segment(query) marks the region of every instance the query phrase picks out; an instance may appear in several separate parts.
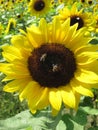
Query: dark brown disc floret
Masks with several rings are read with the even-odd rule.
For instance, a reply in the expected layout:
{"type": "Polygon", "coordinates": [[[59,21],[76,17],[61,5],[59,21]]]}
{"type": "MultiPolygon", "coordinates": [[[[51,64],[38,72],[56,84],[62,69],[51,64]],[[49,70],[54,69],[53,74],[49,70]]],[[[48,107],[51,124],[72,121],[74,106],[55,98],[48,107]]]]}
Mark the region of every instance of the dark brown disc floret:
{"type": "Polygon", "coordinates": [[[42,0],[36,0],[34,4],[34,8],[36,11],[40,11],[44,9],[45,5],[45,2],[42,0]]]}
{"type": "Polygon", "coordinates": [[[76,70],[76,61],[73,52],[64,46],[60,44],[46,44],[42,45],[38,48],[34,49],[31,55],[28,59],[28,68],[32,77],[32,79],[39,83],[41,86],[53,88],[52,87],[58,88],[56,87],[62,86],[68,84],[73,77],[74,77],[74,73],[76,70]]]}
{"type": "Polygon", "coordinates": [[[83,27],[84,26],[84,22],[82,18],[78,16],[72,16],[71,19],[70,24],[71,26],[77,23],[78,23],[78,25],[77,30],[83,27]]]}

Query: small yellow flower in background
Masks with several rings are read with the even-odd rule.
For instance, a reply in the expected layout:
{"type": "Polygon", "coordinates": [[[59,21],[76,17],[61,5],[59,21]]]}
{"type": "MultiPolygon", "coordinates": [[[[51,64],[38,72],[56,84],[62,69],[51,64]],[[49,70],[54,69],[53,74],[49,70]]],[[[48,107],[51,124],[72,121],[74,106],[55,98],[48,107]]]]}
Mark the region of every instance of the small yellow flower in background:
{"type": "Polygon", "coordinates": [[[1,5],[5,2],[3,0],[0,0],[0,5],[1,5]]]}
{"type": "Polygon", "coordinates": [[[72,25],[76,23],[78,23],[78,28],[76,29],[79,29],[83,27],[87,27],[87,28],[91,26],[93,26],[95,21],[94,22],[93,16],[91,12],[85,12],[84,13],[83,8],[79,10],[77,6],[77,3],[74,3],[70,9],[68,6],[66,6],[61,10],[60,11],[59,16],[58,16],[61,20],[63,22],[68,18],[70,17],[71,18],[70,25],[72,25]]]}
{"type": "Polygon", "coordinates": [[[72,4],[78,0],[58,0],[59,3],[63,3],[72,4]]]}
{"type": "Polygon", "coordinates": [[[93,12],[96,13],[94,12],[98,12],[98,2],[93,8],[93,12]]]}
{"type": "Polygon", "coordinates": [[[38,16],[36,17],[43,15],[44,15],[50,10],[52,3],[51,5],[51,0],[46,0],[48,1],[44,0],[31,0],[28,5],[28,11],[34,16],[38,16]]]}
{"type": "Polygon", "coordinates": [[[7,10],[13,9],[12,8],[13,5],[11,1],[4,1],[3,3],[3,7],[6,11],[7,10]]]}
{"type": "Polygon", "coordinates": [[[93,32],[98,33],[98,13],[96,14],[95,12],[94,17],[94,18],[96,22],[95,26],[93,28],[93,32]]]}
{"type": "Polygon", "coordinates": [[[18,0],[15,2],[19,3],[24,1],[23,0],[18,0]]]}
{"type": "Polygon", "coordinates": [[[1,23],[0,24],[0,35],[3,31],[3,27],[1,23]]]}
{"type": "Polygon", "coordinates": [[[10,18],[8,22],[7,29],[6,27],[5,33],[8,34],[10,30],[15,28],[16,26],[16,20],[14,18],[10,18]]]}
{"type": "Polygon", "coordinates": [[[23,18],[23,13],[18,13],[17,12],[16,17],[18,20],[23,18]]]}
{"type": "Polygon", "coordinates": [[[0,71],[4,73],[6,76],[2,81],[10,81],[4,86],[4,91],[9,92],[18,92],[20,100],[26,99],[29,107],[32,113],[34,113],[38,110],[40,110],[50,105],[52,108],[52,112],[55,116],[59,111],[63,102],[67,107],[77,109],[80,99],[81,95],[93,97],[93,94],[90,88],[94,87],[98,88],[98,54],[97,49],[98,51],[98,45],[92,45],[88,42],[92,39],[84,36],[84,28],[77,30],[78,23],[70,27],[70,19],[65,20],[62,25],[59,19],[55,18],[51,23],[46,23],[45,19],[41,19],[38,27],[33,25],[26,30],[28,31],[25,32],[21,30],[23,34],[14,36],[11,40],[12,45],[7,45],[3,46],[3,52],[2,54],[7,63],[0,63],[0,71]]]}
{"type": "Polygon", "coordinates": [[[58,3],[63,3],[67,0],[58,0],[58,3]]]}
{"type": "Polygon", "coordinates": [[[94,7],[96,4],[96,0],[80,0],[80,4],[81,3],[83,7],[88,8],[94,7]]]}
{"type": "Polygon", "coordinates": [[[87,0],[88,5],[94,5],[95,1],[93,0],[87,0]]]}

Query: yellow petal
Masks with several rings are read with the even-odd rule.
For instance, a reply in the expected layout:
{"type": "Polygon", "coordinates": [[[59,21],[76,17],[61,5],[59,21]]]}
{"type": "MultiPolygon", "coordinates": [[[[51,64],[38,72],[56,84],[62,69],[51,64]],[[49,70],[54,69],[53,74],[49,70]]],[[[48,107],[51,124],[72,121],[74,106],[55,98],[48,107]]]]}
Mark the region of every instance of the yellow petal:
{"type": "Polygon", "coordinates": [[[63,88],[62,87],[61,93],[64,104],[72,108],[75,108],[76,106],[76,101],[74,93],[69,85],[67,86],[63,88]]]}
{"type": "Polygon", "coordinates": [[[48,100],[47,102],[48,99],[45,99],[46,94],[48,94],[47,89],[45,89],[42,87],[40,87],[38,83],[33,81],[31,81],[21,93],[20,96],[21,99],[27,99],[28,103],[29,106],[31,110],[35,110],[44,108],[48,103],[48,100]],[[43,104],[44,101],[45,104],[43,104]],[[42,101],[42,105],[41,103],[42,101]]]}
{"type": "Polygon", "coordinates": [[[42,37],[41,31],[36,26],[33,26],[32,28],[27,28],[27,37],[32,46],[33,46],[33,48],[39,47],[40,45],[43,44],[43,38],[42,37]],[[33,29],[32,29],[33,28],[33,29]],[[32,37],[33,36],[33,37],[32,37]]]}
{"type": "Polygon", "coordinates": [[[8,83],[4,86],[3,90],[7,92],[14,92],[18,91],[18,92],[22,90],[23,90],[23,87],[24,89],[27,84],[28,84],[29,80],[30,79],[25,79],[27,80],[23,79],[18,80],[20,79],[16,80],[15,80],[8,83]]]}
{"type": "Polygon", "coordinates": [[[67,44],[69,45],[70,41],[74,36],[76,33],[76,31],[78,24],[74,24],[76,25],[71,26],[68,32],[66,29],[67,32],[67,36],[65,38],[63,42],[65,41],[65,44],[67,44]],[[67,40],[69,42],[67,43],[66,42],[67,40]]]}
{"type": "Polygon", "coordinates": [[[25,48],[28,48],[29,49],[33,47],[30,43],[26,36],[22,35],[16,35],[12,37],[11,42],[13,45],[19,49],[23,48],[21,49],[25,48]]]}
{"type": "Polygon", "coordinates": [[[40,109],[44,108],[44,107],[48,106],[49,102],[49,91],[47,87],[45,87],[45,89],[44,87],[41,95],[40,98],[36,104],[37,108],[40,109]]]}
{"type": "Polygon", "coordinates": [[[72,82],[70,83],[73,89],[74,90],[78,93],[82,95],[87,96],[93,97],[94,96],[91,90],[89,89],[91,88],[86,88],[86,85],[82,86],[81,83],[80,83],[75,80],[72,80],[74,81],[70,81],[72,82]]]}
{"type": "Polygon", "coordinates": [[[49,38],[48,40],[49,37],[48,34],[49,34],[48,30],[49,32],[47,25],[48,27],[46,20],[42,18],[40,21],[39,26],[39,28],[42,34],[43,43],[48,43],[49,42],[49,38]],[[43,25],[44,25],[44,26],[43,27],[43,25]]]}
{"type": "Polygon", "coordinates": [[[52,115],[55,116],[57,115],[59,111],[53,108],[52,109],[52,115]]]}
{"type": "MultiPolygon", "coordinates": [[[[84,69],[87,68],[85,69],[89,71],[90,70],[98,74],[98,60],[96,60],[94,61],[89,64],[85,64],[84,67],[82,64],[82,68],[84,69]]],[[[81,66],[80,65],[80,67],[81,67],[81,66]]]]}
{"type": "Polygon", "coordinates": [[[58,111],[60,110],[62,102],[62,100],[61,96],[60,91],[59,91],[56,89],[51,89],[49,93],[49,101],[51,105],[53,108],[54,109],[58,111]]]}
{"type": "Polygon", "coordinates": [[[85,83],[91,84],[98,83],[98,75],[95,73],[91,71],[83,70],[85,69],[78,69],[76,73],[75,74],[75,78],[79,81],[85,83]]]}
{"type": "Polygon", "coordinates": [[[30,78],[31,77],[28,70],[26,66],[21,63],[16,62],[18,63],[14,64],[6,63],[0,63],[0,71],[7,75],[7,76],[4,80],[3,78],[3,82],[6,78],[6,80],[18,79],[23,78],[21,79],[29,77],[30,78]],[[19,66],[20,65],[22,66],[19,66]]]}
{"type": "Polygon", "coordinates": [[[19,50],[13,46],[4,46],[3,49],[4,50],[2,54],[3,54],[3,58],[4,56],[6,60],[10,62],[11,62],[15,59],[22,59],[22,58],[21,54],[19,50]]]}
{"type": "MultiPolygon", "coordinates": [[[[78,47],[74,53],[77,55],[82,53],[83,52],[95,52],[98,51],[98,45],[97,45],[87,44],[89,45],[79,47],[79,49],[78,47]]],[[[98,52],[97,52],[97,53],[98,53],[98,52]]]]}
{"type": "Polygon", "coordinates": [[[98,58],[98,52],[83,52],[78,55],[77,56],[77,63],[80,65],[84,65],[89,64],[95,60],[97,60],[98,58]]]}
{"type": "Polygon", "coordinates": [[[29,83],[25,88],[21,94],[22,97],[27,98],[29,99],[32,95],[33,96],[34,93],[34,96],[37,96],[37,92],[40,92],[38,90],[40,89],[39,84],[38,86],[37,82],[33,81],[30,81],[29,83]]]}
{"type": "Polygon", "coordinates": [[[68,18],[65,20],[64,21],[62,24],[62,29],[63,29],[65,33],[65,37],[68,33],[70,28],[70,18],[68,18]]]}
{"type": "Polygon", "coordinates": [[[31,108],[30,107],[30,111],[34,114],[36,113],[36,110],[31,108]]]}
{"type": "Polygon", "coordinates": [[[79,29],[74,36],[70,41],[70,45],[69,43],[70,46],[69,46],[71,49],[72,50],[75,52],[77,49],[78,48],[79,48],[84,45],[86,45],[90,42],[88,41],[91,41],[91,38],[85,37],[84,36],[84,28],[80,29],[79,29]]]}
{"type": "Polygon", "coordinates": [[[52,43],[56,43],[58,38],[59,35],[60,37],[60,32],[61,24],[59,20],[55,17],[53,20],[52,28],[51,32],[52,30],[51,35],[51,39],[52,43]],[[58,22],[57,23],[57,21],[58,21],[58,22]]]}
{"type": "Polygon", "coordinates": [[[77,92],[73,90],[74,91],[75,99],[75,110],[79,109],[78,108],[78,107],[80,100],[81,95],[77,92]]]}
{"type": "Polygon", "coordinates": [[[12,64],[4,63],[0,63],[0,72],[1,72],[5,73],[6,71],[9,72],[9,68],[11,65],[12,64]]]}

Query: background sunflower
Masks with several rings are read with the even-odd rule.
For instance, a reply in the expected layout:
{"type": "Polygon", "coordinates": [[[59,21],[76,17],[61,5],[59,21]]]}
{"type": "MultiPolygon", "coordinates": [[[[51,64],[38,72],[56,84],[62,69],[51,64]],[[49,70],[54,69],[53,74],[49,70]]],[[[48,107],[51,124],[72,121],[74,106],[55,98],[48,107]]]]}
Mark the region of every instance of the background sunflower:
{"type": "Polygon", "coordinates": [[[48,1],[44,0],[31,0],[28,5],[28,11],[32,13],[31,14],[38,17],[39,16],[44,15],[50,10],[51,4],[51,0],[46,0],[48,1]]]}
{"type": "Polygon", "coordinates": [[[10,18],[8,22],[7,28],[6,28],[5,32],[6,34],[9,33],[10,30],[15,28],[16,26],[16,20],[14,18],[10,18]]]}
{"type": "Polygon", "coordinates": [[[78,23],[78,28],[76,29],[79,29],[83,27],[87,27],[87,28],[94,25],[95,21],[91,12],[86,12],[82,9],[84,8],[80,9],[79,8],[77,3],[74,3],[71,8],[69,6],[65,6],[60,12],[58,17],[60,18],[63,23],[67,18],[70,18],[71,19],[70,24],[71,25],[76,24],[74,23],[78,23]]]}

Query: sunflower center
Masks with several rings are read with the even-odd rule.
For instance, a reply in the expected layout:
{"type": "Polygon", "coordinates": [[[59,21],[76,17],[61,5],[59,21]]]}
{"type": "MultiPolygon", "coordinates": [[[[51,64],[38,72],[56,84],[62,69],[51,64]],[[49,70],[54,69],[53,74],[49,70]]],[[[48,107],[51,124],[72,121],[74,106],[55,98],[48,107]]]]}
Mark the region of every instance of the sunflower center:
{"type": "Polygon", "coordinates": [[[36,0],[36,2],[34,4],[34,8],[36,11],[40,11],[43,10],[44,6],[45,8],[45,2],[42,0],[36,0]]]}
{"type": "Polygon", "coordinates": [[[82,3],[86,2],[84,1],[86,0],[81,0],[82,3]]]}
{"type": "Polygon", "coordinates": [[[74,73],[76,69],[76,63],[73,52],[69,50],[69,49],[64,46],[60,44],[45,44],[38,48],[33,51],[31,56],[28,59],[28,67],[31,75],[33,79],[34,80],[38,82],[41,86],[50,87],[50,88],[54,87],[58,88],[56,87],[62,86],[68,84],[73,77],[74,77],[74,73]]]}
{"type": "Polygon", "coordinates": [[[79,29],[83,27],[84,25],[83,19],[81,17],[77,16],[73,16],[72,15],[70,24],[71,26],[74,25],[76,23],[78,23],[78,28],[76,29],[79,29]]]}
{"type": "Polygon", "coordinates": [[[91,5],[93,2],[92,0],[89,0],[88,3],[89,4],[91,5]]]}

